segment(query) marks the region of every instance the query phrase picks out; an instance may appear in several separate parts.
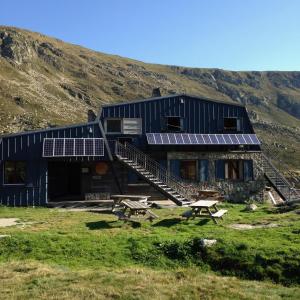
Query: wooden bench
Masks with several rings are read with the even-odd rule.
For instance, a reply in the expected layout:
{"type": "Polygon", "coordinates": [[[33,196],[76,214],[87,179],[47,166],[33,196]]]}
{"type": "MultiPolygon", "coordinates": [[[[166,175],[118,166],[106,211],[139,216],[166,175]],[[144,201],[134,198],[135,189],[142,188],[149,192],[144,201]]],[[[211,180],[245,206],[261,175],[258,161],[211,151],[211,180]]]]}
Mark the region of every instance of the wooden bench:
{"type": "Polygon", "coordinates": [[[211,217],[215,218],[219,218],[224,219],[222,218],[225,213],[227,213],[227,210],[223,209],[221,209],[219,210],[211,215],[213,216],[211,217]]]}

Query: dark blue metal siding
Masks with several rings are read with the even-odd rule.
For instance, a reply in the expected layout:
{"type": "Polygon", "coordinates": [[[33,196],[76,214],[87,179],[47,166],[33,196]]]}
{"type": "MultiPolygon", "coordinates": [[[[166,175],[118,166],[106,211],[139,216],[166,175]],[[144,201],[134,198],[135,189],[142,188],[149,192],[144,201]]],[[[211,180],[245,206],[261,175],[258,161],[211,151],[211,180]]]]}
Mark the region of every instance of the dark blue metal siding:
{"type": "Polygon", "coordinates": [[[191,133],[219,133],[218,126],[218,122],[225,117],[235,117],[243,119],[242,128],[242,133],[252,133],[253,130],[245,107],[223,103],[220,103],[188,96],[181,96],[177,97],[170,97],[153,100],[109,106],[104,107],[101,116],[102,121],[106,118],[143,118],[143,134],[153,132],[161,132],[162,121],[162,117],[169,116],[178,116],[184,118],[184,127],[186,132],[191,133]]]}
{"type": "MultiPolygon", "coordinates": [[[[43,138],[97,138],[102,137],[97,123],[83,125],[49,129],[35,132],[22,133],[4,137],[0,141],[0,165],[0,204],[15,206],[24,206],[45,205],[47,202],[47,159],[42,157],[43,138]],[[8,185],[4,184],[4,163],[11,160],[14,161],[26,161],[26,183],[23,185],[8,185]]],[[[106,157],[93,157],[75,158],[65,158],[69,160],[83,160],[106,159],[106,157]]]]}

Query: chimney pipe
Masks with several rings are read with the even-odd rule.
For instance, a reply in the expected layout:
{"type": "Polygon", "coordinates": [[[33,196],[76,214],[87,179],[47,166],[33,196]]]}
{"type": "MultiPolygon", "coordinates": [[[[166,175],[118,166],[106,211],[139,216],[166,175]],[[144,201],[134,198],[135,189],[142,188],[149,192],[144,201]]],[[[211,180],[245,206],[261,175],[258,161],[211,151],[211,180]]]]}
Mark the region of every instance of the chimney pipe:
{"type": "Polygon", "coordinates": [[[88,122],[92,122],[96,120],[96,116],[94,112],[92,111],[94,110],[88,110],[88,122]]]}
{"type": "Polygon", "coordinates": [[[161,97],[161,95],[160,88],[154,88],[152,91],[152,97],[161,97]]]}

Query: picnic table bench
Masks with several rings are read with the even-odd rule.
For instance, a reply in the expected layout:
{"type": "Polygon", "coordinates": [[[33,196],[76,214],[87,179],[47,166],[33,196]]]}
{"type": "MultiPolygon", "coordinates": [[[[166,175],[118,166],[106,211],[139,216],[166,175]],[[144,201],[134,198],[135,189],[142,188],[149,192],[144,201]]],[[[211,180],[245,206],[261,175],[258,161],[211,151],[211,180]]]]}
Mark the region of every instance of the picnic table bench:
{"type": "Polygon", "coordinates": [[[211,218],[217,225],[217,220],[218,218],[223,219],[223,215],[228,211],[224,209],[219,210],[217,207],[218,201],[207,199],[204,200],[200,200],[190,205],[191,211],[188,211],[183,214],[188,220],[190,218],[201,217],[211,218]]]}
{"type": "Polygon", "coordinates": [[[147,218],[150,222],[154,221],[152,220],[159,217],[158,216],[152,212],[149,208],[147,204],[141,202],[129,200],[123,200],[122,199],[121,204],[123,206],[123,210],[121,210],[121,214],[119,215],[119,219],[122,219],[126,221],[130,219],[133,216],[148,216],[147,218]]]}
{"type": "Polygon", "coordinates": [[[111,195],[111,197],[110,197],[114,202],[112,207],[112,211],[114,211],[115,208],[120,205],[120,203],[124,200],[129,200],[136,201],[140,202],[145,203],[147,204],[148,200],[151,196],[143,195],[111,195]]]}

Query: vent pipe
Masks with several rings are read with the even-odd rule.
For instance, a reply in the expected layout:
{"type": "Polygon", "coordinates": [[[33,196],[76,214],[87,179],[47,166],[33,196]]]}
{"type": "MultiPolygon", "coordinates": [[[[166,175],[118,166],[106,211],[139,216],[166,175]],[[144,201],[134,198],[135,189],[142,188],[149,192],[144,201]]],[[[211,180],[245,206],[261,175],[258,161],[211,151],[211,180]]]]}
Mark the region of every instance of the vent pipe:
{"type": "Polygon", "coordinates": [[[161,97],[161,95],[160,88],[154,88],[152,91],[152,97],[161,97]]]}

